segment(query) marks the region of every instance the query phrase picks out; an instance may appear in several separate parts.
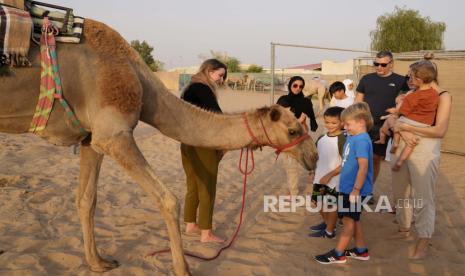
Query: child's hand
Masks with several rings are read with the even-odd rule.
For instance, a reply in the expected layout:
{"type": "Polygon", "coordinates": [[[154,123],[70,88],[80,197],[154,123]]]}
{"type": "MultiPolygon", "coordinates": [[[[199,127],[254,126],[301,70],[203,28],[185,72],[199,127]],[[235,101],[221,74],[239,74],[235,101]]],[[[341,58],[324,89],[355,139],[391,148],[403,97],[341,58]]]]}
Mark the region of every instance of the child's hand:
{"type": "Polygon", "coordinates": [[[388,114],[393,114],[397,113],[397,109],[395,108],[389,108],[385,110],[387,111],[386,112],[390,113],[388,114]]]}
{"type": "Polygon", "coordinates": [[[353,203],[357,202],[357,198],[358,199],[360,195],[360,191],[356,190],[352,190],[352,191],[349,196],[349,200],[352,204],[353,203]]]}
{"type": "Polygon", "coordinates": [[[320,180],[318,184],[327,185],[331,179],[332,178],[331,176],[327,174],[328,175],[323,176],[320,180]]]}

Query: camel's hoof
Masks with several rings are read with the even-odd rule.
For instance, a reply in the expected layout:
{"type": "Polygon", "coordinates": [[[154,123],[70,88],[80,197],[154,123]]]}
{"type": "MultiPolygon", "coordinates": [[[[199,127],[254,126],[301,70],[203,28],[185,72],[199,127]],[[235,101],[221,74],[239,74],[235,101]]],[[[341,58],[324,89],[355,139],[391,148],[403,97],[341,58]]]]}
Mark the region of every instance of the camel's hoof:
{"type": "Polygon", "coordinates": [[[101,260],[98,264],[94,265],[89,265],[91,271],[96,272],[105,272],[113,269],[118,267],[120,265],[118,261],[114,260],[109,261],[105,260],[101,260]]]}

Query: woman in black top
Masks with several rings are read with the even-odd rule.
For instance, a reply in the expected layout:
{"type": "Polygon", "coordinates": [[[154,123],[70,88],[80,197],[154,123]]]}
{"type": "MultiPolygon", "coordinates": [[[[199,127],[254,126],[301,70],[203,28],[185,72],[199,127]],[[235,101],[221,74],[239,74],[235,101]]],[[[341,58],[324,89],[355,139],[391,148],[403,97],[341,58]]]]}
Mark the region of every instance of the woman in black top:
{"type": "MultiPolygon", "coordinates": [[[[186,234],[200,234],[200,242],[224,242],[225,240],[217,236],[212,233],[212,225],[213,209],[215,199],[218,167],[221,157],[221,152],[210,149],[197,147],[181,144],[182,164],[186,174],[187,190],[185,201],[184,214],[184,221],[187,223],[186,228],[186,234]],[[199,209],[198,222],[197,221],[197,209],[199,209]]],[[[216,59],[208,59],[201,66],[198,73],[192,76],[191,82],[184,92],[181,98],[197,106],[213,112],[222,112],[218,104],[216,93],[217,87],[223,83],[227,75],[227,69],[225,65],[216,59]]]]}
{"type": "MultiPolygon", "coordinates": [[[[308,130],[306,119],[308,117],[310,121],[310,129],[314,132],[318,127],[314,113],[312,103],[310,99],[305,97],[302,91],[305,85],[305,82],[303,78],[299,76],[294,76],[289,80],[288,87],[288,95],[281,96],[276,103],[284,107],[289,107],[296,117],[306,130],[308,130]]],[[[299,191],[298,188],[298,182],[300,165],[291,157],[287,156],[285,162],[285,166],[290,195],[297,195],[299,191]]]]}
{"type": "Polygon", "coordinates": [[[289,80],[288,87],[288,95],[281,96],[276,103],[284,107],[290,107],[290,110],[294,113],[296,117],[305,127],[308,131],[308,127],[306,123],[307,116],[310,120],[310,129],[314,132],[318,127],[314,113],[312,103],[310,99],[305,97],[302,91],[305,86],[305,82],[303,78],[299,76],[294,76],[289,80]]]}

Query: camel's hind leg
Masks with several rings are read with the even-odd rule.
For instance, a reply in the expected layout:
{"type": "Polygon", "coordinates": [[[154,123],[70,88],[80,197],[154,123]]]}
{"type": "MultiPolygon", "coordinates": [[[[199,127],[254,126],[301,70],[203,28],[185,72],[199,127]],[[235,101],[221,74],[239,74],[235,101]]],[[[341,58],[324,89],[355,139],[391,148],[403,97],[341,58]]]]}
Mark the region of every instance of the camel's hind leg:
{"type": "Polygon", "coordinates": [[[318,93],[317,91],[319,107],[318,111],[318,115],[322,115],[324,108],[324,101],[326,96],[327,98],[326,92],[327,92],[326,88],[322,87],[318,88],[318,93]]]}
{"type": "Polygon", "coordinates": [[[118,266],[117,261],[109,261],[102,259],[98,253],[96,246],[94,232],[94,218],[97,196],[97,185],[99,173],[103,158],[103,155],[96,152],[92,149],[88,141],[82,142],[80,161],[80,182],[76,197],[76,203],[82,227],[86,261],[92,271],[103,272],[114,268],[118,266]]]}
{"type": "Polygon", "coordinates": [[[155,201],[163,216],[167,225],[171,246],[171,251],[173,259],[174,270],[177,275],[188,275],[188,270],[187,263],[185,262],[178,219],[179,215],[179,207],[177,199],[157,177],[145,159],[135,143],[132,131],[126,130],[118,133],[116,132],[110,137],[103,137],[101,134],[99,139],[93,139],[92,144],[99,149],[110,156],[122,166],[126,171],[146,192],[155,197],[155,201]]]}

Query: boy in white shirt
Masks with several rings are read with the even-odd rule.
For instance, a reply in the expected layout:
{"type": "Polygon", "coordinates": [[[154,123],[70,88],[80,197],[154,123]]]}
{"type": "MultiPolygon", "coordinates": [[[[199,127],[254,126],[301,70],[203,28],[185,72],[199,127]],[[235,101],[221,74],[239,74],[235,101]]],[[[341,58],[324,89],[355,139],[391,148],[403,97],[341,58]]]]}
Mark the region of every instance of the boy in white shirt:
{"type": "MultiPolygon", "coordinates": [[[[312,201],[316,203],[326,197],[334,197],[332,202],[336,203],[339,187],[339,175],[341,167],[342,157],[342,149],[346,140],[345,134],[342,132],[343,124],[340,118],[342,112],[345,108],[337,107],[329,107],[324,114],[324,122],[327,133],[323,135],[317,140],[316,144],[319,155],[315,172],[312,196],[312,201]]],[[[315,232],[308,235],[311,237],[334,238],[337,219],[337,208],[333,211],[320,211],[323,222],[309,228],[315,232]]]]}
{"type": "Polygon", "coordinates": [[[344,108],[346,108],[354,103],[354,98],[346,95],[346,90],[345,86],[342,82],[338,81],[335,81],[329,88],[329,92],[331,96],[330,107],[337,106],[344,108]]]}

